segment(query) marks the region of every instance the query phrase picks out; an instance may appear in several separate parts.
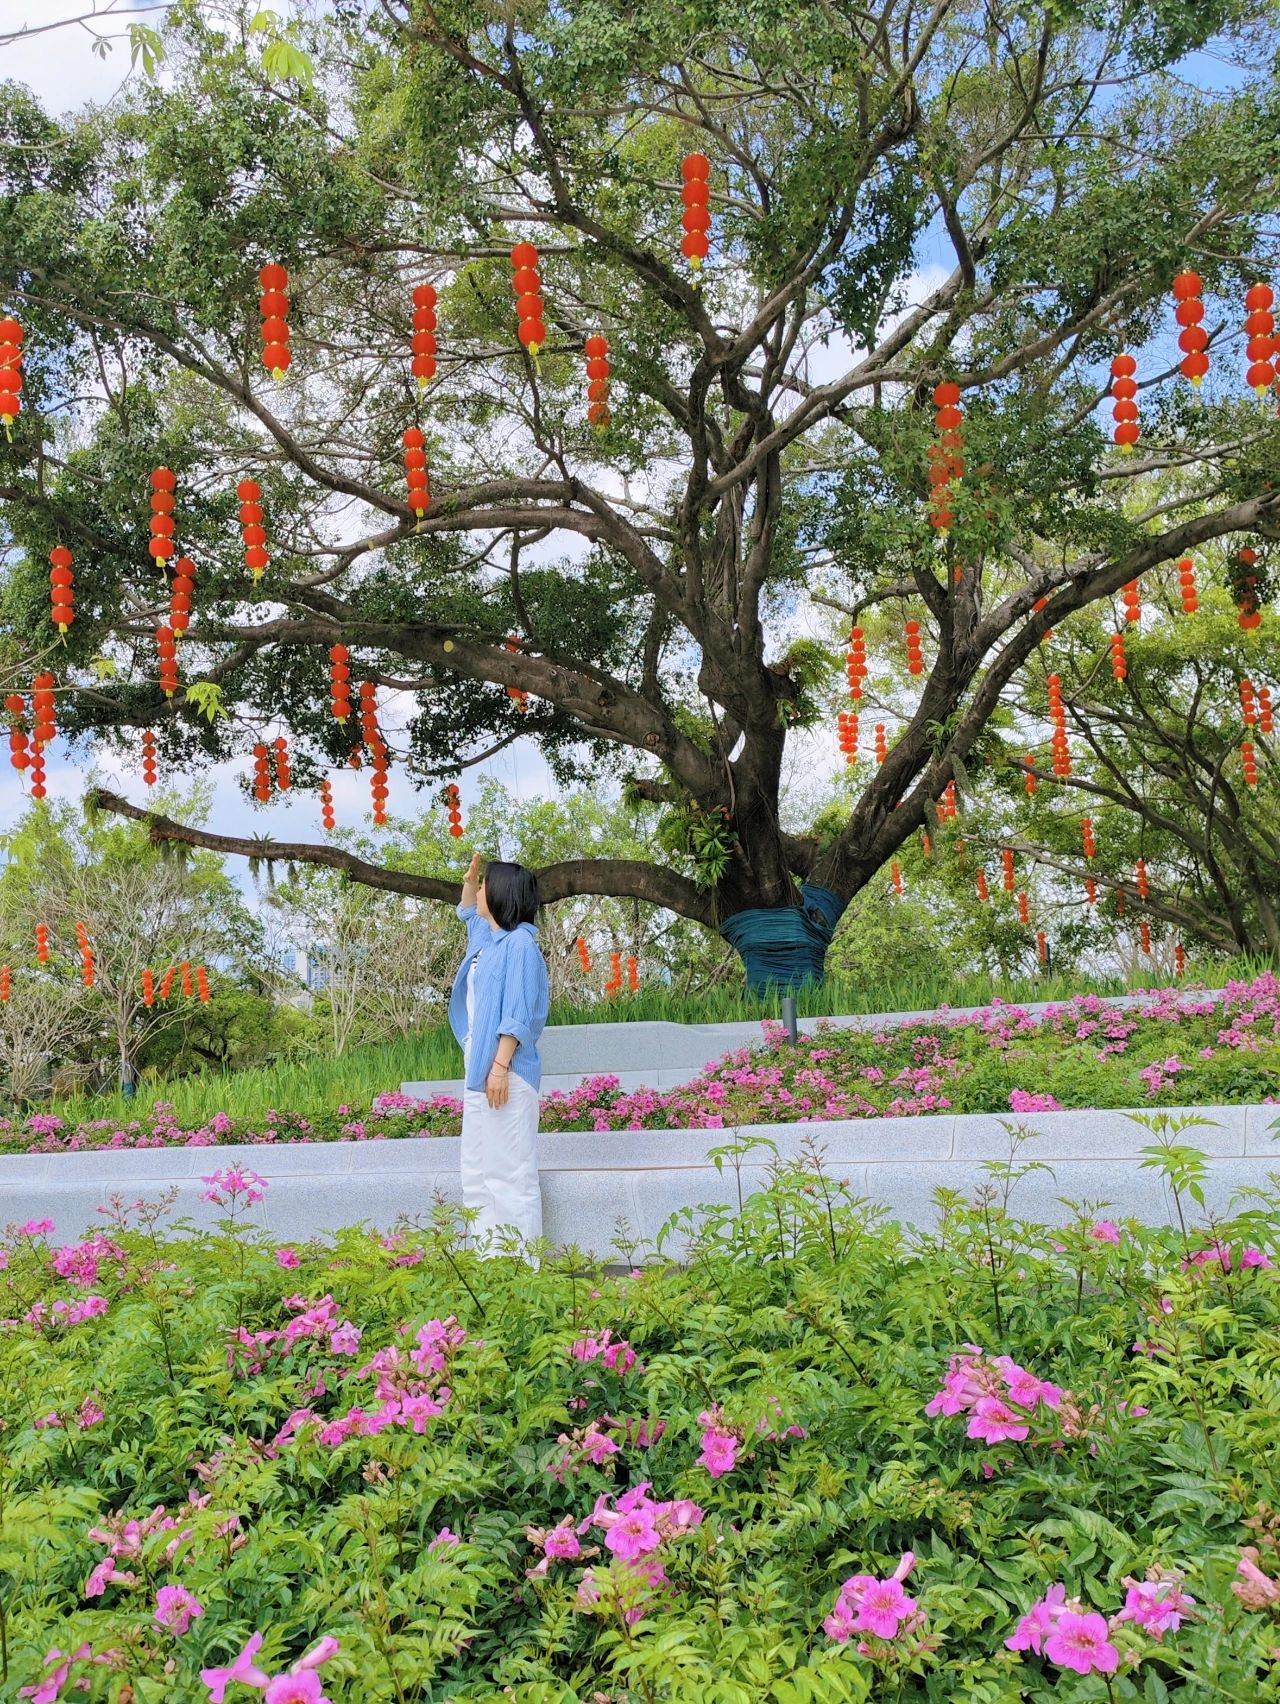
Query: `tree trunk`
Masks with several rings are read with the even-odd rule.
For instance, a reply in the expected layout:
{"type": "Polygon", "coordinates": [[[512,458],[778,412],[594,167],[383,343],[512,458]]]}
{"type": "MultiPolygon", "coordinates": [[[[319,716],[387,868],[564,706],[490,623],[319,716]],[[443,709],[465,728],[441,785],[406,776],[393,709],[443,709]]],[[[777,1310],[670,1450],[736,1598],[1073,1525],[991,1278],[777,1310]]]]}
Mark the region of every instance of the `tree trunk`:
{"type": "Polygon", "coordinates": [[[794,904],[746,907],[731,914],[721,923],[720,934],[742,957],[749,991],[758,994],[776,994],[821,985],[824,975],[826,954],[837,923],[848,902],[830,890],[810,883],[801,884],[794,904]]]}

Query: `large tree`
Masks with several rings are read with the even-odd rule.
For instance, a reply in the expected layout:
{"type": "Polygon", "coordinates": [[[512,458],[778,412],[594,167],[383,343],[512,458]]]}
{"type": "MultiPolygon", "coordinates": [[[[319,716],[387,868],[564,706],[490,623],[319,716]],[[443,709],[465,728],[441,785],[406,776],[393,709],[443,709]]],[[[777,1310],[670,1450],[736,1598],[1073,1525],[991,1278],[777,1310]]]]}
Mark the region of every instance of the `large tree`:
{"type": "MultiPolygon", "coordinates": [[[[5,617],[20,664],[59,669],[63,729],[80,738],[155,727],[165,765],[232,753],[287,726],[299,785],[349,758],[362,733],[327,710],[327,651],[338,642],[381,695],[383,740],[414,782],[439,785],[498,744],[534,736],[563,778],[614,769],[668,813],[659,856],[562,861],[543,872],[546,898],[592,893],[648,899],[726,934],[757,981],[819,975],[832,922],[958,779],[1044,632],[1208,542],[1277,530],[1280,434],[1242,385],[1242,290],[1273,270],[1280,99],[1256,49],[1272,16],[1259,0],[1026,6],[890,0],[877,10],[792,3],[494,8],[464,0],[350,0],[322,8],[267,65],[250,25],[186,0],[169,18],[166,85],[65,126],[9,87],[0,116],[0,287],[26,329],[26,403],[0,467],[13,541],[5,617]],[[828,711],[832,657],[812,640],[815,597],[857,614],[879,603],[921,624],[926,666],[886,755],[838,819],[789,833],[778,806],[787,743],[828,711]],[[148,471],[176,470],[178,540],[196,561],[196,619],[180,650],[185,693],[159,694],[153,631],[169,610],[170,582],[147,557],[148,471]],[[1177,375],[1168,291],[1185,265],[1204,275],[1213,370],[1201,399],[1177,375]],[[268,260],[290,269],[292,361],[283,383],[261,371],[258,268],[268,260]],[[1136,454],[1119,454],[1100,415],[1112,355],[1136,349],[1143,434],[1136,454]],[[517,340],[510,251],[520,239],[538,244],[547,341],[534,356],[517,340]],[[710,263],[697,273],[681,255],[682,158],[710,160],[710,263]],[[943,505],[929,502],[936,383],[960,387],[964,445],[943,505]],[[440,290],[438,374],[420,394],[410,375],[410,291],[426,279],[440,290]],[[261,484],[272,563],[259,586],[241,568],[235,485],[247,475],[261,484]],[[45,557],[59,541],[74,550],[78,611],[65,652],[50,647],[45,557]],[[588,425],[584,345],[600,332],[613,360],[607,424],[588,425]],[[1195,88],[1181,62],[1208,40],[1244,62],[1229,91],[1195,88]],[[402,432],[424,432],[433,498],[419,517],[405,496],[402,432]],[[1148,475],[1177,467],[1178,496],[1151,500],[1148,475]]],[[[450,878],[389,870],[333,847],[244,840],[153,817],[153,835],[339,867],[365,881],[436,899],[453,893],[450,878]]]]}

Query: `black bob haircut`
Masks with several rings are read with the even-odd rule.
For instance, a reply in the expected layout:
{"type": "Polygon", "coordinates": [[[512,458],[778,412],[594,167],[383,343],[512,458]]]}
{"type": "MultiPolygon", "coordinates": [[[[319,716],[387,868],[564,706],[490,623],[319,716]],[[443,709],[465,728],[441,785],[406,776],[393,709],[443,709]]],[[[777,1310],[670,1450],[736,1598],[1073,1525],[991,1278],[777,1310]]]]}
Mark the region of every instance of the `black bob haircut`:
{"type": "Polygon", "coordinates": [[[487,865],[484,876],[484,888],[487,905],[493,920],[501,930],[509,931],[521,923],[535,923],[539,905],[537,878],[533,871],[518,863],[495,861],[487,865]]]}

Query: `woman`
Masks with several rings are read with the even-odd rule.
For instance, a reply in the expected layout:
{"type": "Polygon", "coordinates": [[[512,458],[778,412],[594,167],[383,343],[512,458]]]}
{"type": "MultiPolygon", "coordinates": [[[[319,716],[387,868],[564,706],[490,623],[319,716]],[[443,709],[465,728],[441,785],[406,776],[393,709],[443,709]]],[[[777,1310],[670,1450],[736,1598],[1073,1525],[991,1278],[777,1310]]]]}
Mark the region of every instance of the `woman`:
{"type": "Polygon", "coordinates": [[[461,1138],[461,1175],[464,1206],[477,1212],[472,1231],[478,1245],[492,1244],[500,1227],[514,1227],[524,1245],[542,1236],[542,1217],[536,1144],[541,1066],[537,1043],[549,1013],[549,978],[534,924],[539,903],[536,876],[518,863],[490,862],[482,882],[476,853],[465,874],[458,914],[468,926],[467,949],[453,986],[449,1012],[451,1026],[464,1051],[464,1105],[461,1138]]]}

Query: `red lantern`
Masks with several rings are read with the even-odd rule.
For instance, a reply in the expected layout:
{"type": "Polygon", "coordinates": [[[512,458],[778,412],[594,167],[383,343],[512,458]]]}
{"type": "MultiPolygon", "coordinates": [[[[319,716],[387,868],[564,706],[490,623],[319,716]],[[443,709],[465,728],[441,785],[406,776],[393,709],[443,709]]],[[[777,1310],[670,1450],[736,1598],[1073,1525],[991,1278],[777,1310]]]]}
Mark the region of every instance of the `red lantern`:
{"type": "Polygon", "coordinates": [[[6,438],[12,442],[12,423],[21,411],[21,391],[23,387],[22,352],[24,333],[22,325],[12,317],[0,318],[0,419],[3,423],[6,438]]]}
{"type": "Polygon", "coordinates": [[[579,959],[580,967],[584,975],[591,972],[591,963],[585,938],[578,936],[575,943],[579,959]]]}
{"type": "Polygon", "coordinates": [[[876,723],[874,733],[874,742],[875,757],[877,764],[883,764],[888,753],[885,725],[876,723]]]}
{"type": "Polygon", "coordinates": [[[255,582],[260,580],[270,560],[267,550],[263,508],[261,502],[262,493],[260,485],[252,479],[246,478],[238,482],[239,517],[244,545],[244,561],[255,582]]]}
{"type": "Polygon", "coordinates": [[[1241,743],[1241,755],[1244,778],[1246,785],[1252,789],[1257,787],[1259,779],[1254,744],[1250,741],[1246,740],[1241,743]]]}
{"type": "Polygon", "coordinates": [[[953,778],[948,782],[938,803],[938,819],[944,822],[955,818],[957,814],[957,803],[956,784],[953,778]]]}
{"type": "Polygon", "coordinates": [[[979,902],[985,905],[989,900],[989,891],[985,870],[979,869],[976,873],[975,882],[979,902]]]}
{"type": "Polygon", "coordinates": [[[254,793],[258,803],[266,803],[270,801],[272,791],[270,762],[268,748],[265,743],[258,742],[253,745],[254,769],[254,793]]]}
{"type": "Polygon", "coordinates": [[[142,773],[145,786],[154,786],[158,780],[157,762],[157,750],[154,732],[149,729],[142,732],[141,739],[142,773]]]}
{"type": "Polygon", "coordinates": [[[588,415],[589,423],[603,433],[612,418],[608,405],[610,390],[610,366],[608,340],[600,333],[594,333],[585,339],[588,415]]]}
{"type": "Polygon", "coordinates": [[[1091,861],[1096,854],[1096,844],[1094,836],[1092,819],[1086,817],[1082,819],[1082,832],[1083,852],[1086,859],[1091,861]]]}
{"type": "Polygon", "coordinates": [[[1015,858],[1013,850],[1009,848],[1003,848],[1001,854],[1001,858],[1003,870],[1003,886],[1005,891],[1012,893],[1015,887],[1015,878],[1014,874],[1015,858]]]}
{"type": "Polygon", "coordinates": [[[605,987],[606,998],[613,999],[622,987],[622,956],[620,952],[615,951],[610,954],[610,978],[605,987]]]}
{"type": "Polygon", "coordinates": [[[336,821],[332,785],[327,777],[321,780],[320,789],[320,796],[323,825],[326,831],[332,831],[336,826],[336,821]]]}
{"type": "Polygon", "coordinates": [[[177,966],[169,965],[163,974],[158,992],[158,998],[163,1001],[169,998],[177,972],[177,966]]]}
{"type": "Polygon", "coordinates": [[[260,268],[259,281],[262,292],[260,299],[262,347],[262,364],[278,382],[282,379],[291,362],[288,316],[290,301],[287,293],[289,280],[287,269],[279,263],[270,263],[260,268]]]}
{"type": "Polygon", "coordinates": [[[0,1002],[8,1003],[11,996],[11,966],[7,965],[0,965],[0,1002]]]}
{"type": "Polygon", "coordinates": [[[40,964],[47,964],[50,958],[48,925],[40,923],[35,926],[35,935],[37,959],[40,964]]]}
{"type": "Polygon", "coordinates": [[[82,983],[87,988],[93,987],[95,976],[95,958],[91,947],[87,927],[83,922],[77,922],[76,927],[77,941],[82,963],[82,983]]]}
{"type": "Polygon", "coordinates": [[[859,718],[857,713],[840,711],[837,720],[839,750],[844,755],[847,764],[852,765],[857,762],[857,749],[859,734],[859,718]]]}
{"type": "Polygon", "coordinates": [[[175,573],[170,586],[170,626],[177,637],[182,638],[190,624],[194,586],[195,564],[189,556],[180,556],[175,564],[175,573]]]}
{"type": "Polygon", "coordinates": [[[1140,921],[1139,930],[1141,951],[1145,954],[1149,954],[1151,950],[1151,938],[1149,922],[1145,918],[1140,921]]]}
{"type": "Polygon", "coordinates": [[[49,559],[52,565],[50,574],[52,619],[60,634],[64,636],[74,618],[73,574],[72,570],[73,556],[71,551],[60,544],[51,551],[49,559]]]}
{"type": "Polygon", "coordinates": [[[20,771],[24,770],[29,766],[28,737],[23,720],[27,707],[25,698],[21,694],[11,693],[5,698],[5,707],[12,719],[9,735],[12,767],[20,771]]]}
{"type": "Polygon", "coordinates": [[[1036,793],[1038,785],[1038,779],[1034,771],[1035,759],[1034,754],[1029,753],[1024,756],[1023,765],[1025,774],[1024,781],[1025,791],[1028,797],[1032,796],[1036,793]]]}
{"type": "Polygon", "coordinates": [[[291,774],[287,738],[281,734],[274,739],[273,744],[276,789],[280,792],[288,792],[291,787],[291,774]]]}
{"type": "Polygon", "coordinates": [[[1097,884],[1094,878],[1090,877],[1086,879],[1086,893],[1087,903],[1091,908],[1096,907],[1097,901],[1097,884]]]}
{"type": "Polygon", "coordinates": [[[923,856],[927,858],[931,858],[933,854],[933,844],[930,835],[926,830],[921,830],[921,845],[923,856]]]}
{"type": "Polygon", "coordinates": [[[372,751],[381,741],[377,718],[376,685],[371,681],[360,682],[359,693],[361,730],[363,743],[372,751]]]}
{"type": "Polygon", "coordinates": [[[181,961],[180,967],[181,981],[181,990],[184,997],[191,998],[194,992],[192,976],[192,969],[190,961],[181,961]]]}
{"type": "Polygon", "coordinates": [[[1271,735],[1273,731],[1273,711],[1270,690],[1264,686],[1257,689],[1258,717],[1258,725],[1260,733],[1267,736],[1271,735]]]}
{"type": "Polygon", "coordinates": [[[1251,726],[1257,721],[1257,712],[1252,682],[1247,677],[1241,679],[1239,685],[1242,719],[1246,726],[1251,726]]]}
{"type": "Polygon", "coordinates": [[[1026,890],[1021,890],[1017,896],[1018,916],[1021,924],[1028,925],[1030,920],[1029,909],[1029,900],[1026,890]]]}
{"type": "MultiPolygon", "coordinates": [[[[519,712],[526,713],[529,705],[529,694],[521,688],[510,686],[506,689],[507,696],[512,701],[519,712]]],[[[518,635],[512,634],[504,642],[503,649],[510,653],[517,653],[521,650],[522,640],[518,635]]]]}
{"type": "Polygon", "coordinates": [[[445,797],[449,827],[448,831],[451,837],[457,839],[463,837],[463,830],[459,788],[454,782],[445,787],[445,797]]]}
{"type": "Polygon", "coordinates": [[[1149,894],[1149,884],[1145,860],[1139,858],[1136,865],[1136,879],[1139,898],[1145,902],[1149,894]]]}
{"type": "Polygon", "coordinates": [[[536,366],[539,352],[546,342],[547,333],[536,246],[527,241],[517,242],[512,250],[513,286],[517,302],[518,331],[519,341],[529,352],[536,366]]]}
{"type": "Polygon", "coordinates": [[[154,1006],[155,1002],[154,976],[151,968],[144,968],[141,973],[141,988],[142,1002],[145,1007],[150,1008],[154,1006]]]}
{"type": "Polygon", "coordinates": [[[1252,630],[1260,626],[1262,618],[1258,590],[1257,551],[1251,547],[1246,546],[1239,549],[1230,570],[1232,596],[1238,608],[1238,624],[1241,629],[1252,630]]]}
{"type": "Polygon", "coordinates": [[[1198,608],[1198,597],[1194,563],[1192,558],[1188,556],[1180,559],[1177,565],[1180,585],[1180,592],[1183,611],[1187,614],[1194,614],[1198,608]]]}
{"type": "Polygon", "coordinates": [[[626,960],[628,987],[630,992],[637,992],[639,988],[638,961],[635,956],[628,956],[626,960]]]}
{"type": "Polygon", "coordinates": [[[1135,579],[1125,584],[1122,590],[1122,597],[1125,608],[1125,619],[1128,624],[1137,624],[1141,618],[1141,593],[1139,581],[1135,579]]]}
{"type": "Polygon", "coordinates": [[[1130,454],[1141,435],[1137,402],[1136,365],[1135,357],[1125,352],[1114,358],[1111,364],[1113,408],[1113,419],[1116,423],[1112,439],[1124,454],[1130,454]]]}
{"type": "Polygon", "coordinates": [[[709,183],[710,161],[702,152],[693,152],[683,158],[682,165],[683,234],[681,253],[689,262],[696,286],[700,269],[709,254],[709,233],[711,222],[709,207],[709,183]]]}
{"type": "Polygon", "coordinates": [[[41,672],[34,677],[31,702],[33,723],[32,737],[37,749],[51,745],[56,737],[55,678],[51,672],[41,672]]]}
{"type": "Polygon", "coordinates": [[[349,718],[351,709],[350,700],[351,693],[350,680],[349,651],[345,645],[338,643],[329,649],[331,713],[335,719],[344,722],[349,718]]]}
{"type": "Polygon", "coordinates": [[[903,881],[899,863],[895,861],[891,865],[891,871],[892,883],[895,894],[899,897],[903,895],[904,889],[903,881]]]}
{"type": "Polygon", "coordinates": [[[176,505],[176,476],[172,470],[164,466],[154,469],[150,477],[151,495],[150,501],[151,513],[149,553],[154,562],[162,567],[176,551],[173,541],[175,529],[174,513],[176,505]]]}
{"type": "Polygon", "coordinates": [[[30,787],[32,799],[43,800],[47,795],[45,762],[43,747],[38,743],[33,743],[31,752],[30,773],[30,787]]]}
{"type": "Polygon", "coordinates": [[[371,797],[373,822],[379,827],[387,822],[386,804],[389,794],[389,784],[387,778],[389,770],[389,752],[379,732],[371,745],[371,797]]]}
{"type": "Polygon", "coordinates": [[[437,342],[436,338],[437,322],[436,312],[437,292],[431,284],[420,284],[413,290],[412,343],[413,356],[411,370],[420,388],[424,388],[436,372],[437,342]]]}
{"type": "Polygon", "coordinates": [[[1198,388],[1209,369],[1208,336],[1201,323],[1205,310],[1201,299],[1202,281],[1197,273],[1188,270],[1180,273],[1173,279],[1172,292],[1176,303],[1175,318],[1180,328],[1178,343],[1183,355],[1180,365],[1181,373],[1198,388]]]}
{"type": "Polygon", "coordinates": [[[1115,632],[1110,639],[1111,662],[1113,676],[1118,682],[1127,679],[1127,665],[1123,632],[1115,632]]]}
{"type": "Polygon", "coordinates": [[[851,631],[850,644],[846,659],[846,675],[850,699],[856,704],[863,697],[863,686],[868,673],[866,659],[864,631],[861,626],[854,626],[851,631]]]}
{"type": "Polygon", "coordinates": [[[431,502],[424,434],[419,427],[410,427],[404,431],[402,439],[406,478],[408,507],[414,512],[420,522],[431,502]]]}
{"type": "Polygon", "coordinates": [[[1246,353],[1249,364],[1245,381],[1263,398],[1276,381],[1275,357],[1277,353],[1273,308],[1274,294],[1270,285],[1260,282],[1253,285],[1245,294],[1246,317],[1244,328],[1248,338],[1246,353]]]}
{"type": "Polygon", "coordinates": [[[156,629],[155,637],[157,648],[159,685],[165,696],[172,698],[178,689],[179,679],[176,649],[176,637],[169,626],[162,626],[156,629]]]}
{"type": "Polygon", "coordinates": [[[196,982],[198,998],[201,1003],[209,1003],[211,998],[207,970],[204,965],[198,965],[196,969],[196,982]]]}
{"type": "Polygon", "coordinates": [[[920,625],[918,621],[909,619],[905,623],[905,632],[907,656],[909,673],[915,677],[923,671],[923,660],[920,637],[920,625]]]}
{"type": "Polygon", "coordinates": [[[1037,931],[1037,949],[1038,959],[1041,965],[1047,964],[1048,956],[1047,938],[1044,931],[1037,931]]]}
{"type": "Polygon", "coordinates": [[[1184,975],[1186,964],[1186,953],[1182,943],[1175,944],[1174,955],[1175,974],[1179,979],[1184,975]]]}
{"type": "Polygon", "coordinates": [[[964,415],[959,405],[961,394],[959,387],[954,381],[943,381],[934,387],[932,397],[935,407],[935,426],[937,441],[929,446],[930,524],[944,538],[955,520],[953,505],[956,485],[967,469],[962,453],[965,444],[962,429],[964,415]]]}

